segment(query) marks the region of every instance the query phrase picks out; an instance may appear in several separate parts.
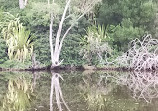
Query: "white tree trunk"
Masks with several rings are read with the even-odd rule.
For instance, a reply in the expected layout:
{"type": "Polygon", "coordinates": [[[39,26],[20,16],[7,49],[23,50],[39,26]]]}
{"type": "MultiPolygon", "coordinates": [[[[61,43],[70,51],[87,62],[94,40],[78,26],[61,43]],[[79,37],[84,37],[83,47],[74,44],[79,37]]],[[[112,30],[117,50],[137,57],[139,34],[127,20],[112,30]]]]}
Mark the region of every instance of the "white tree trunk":
{"type": "Polygon", "coordinates": [[[59,24],[59,26],[56,38],[55,49],[55,53],[59,53],[59,41],[60,43],[59,38],[60,38],[62,29],[63,23],[65,19],[66,13],[71,1],[72,0],[69,0],[66,4],[63,14],[61,20],[59,24]]]}
{"type": "Polygon", "coordinates": [[[23,1],[25,0],[19,0],[19,7],[20,9],[24,9],[27,4],[28,0],[23,1]]]}
{"type": "Polygon", "coordinates": [[[19,0],[19,7],[20,9],[24,9],[24,1],[23,0],[19,0]]]}
{"type": "Polygon", "coordinates": [[[50,26],[50,31],[49,40],[50,44],[51,58],[52,65],[54,62],[54,54],[53,43],[53,39],[52,41],[53,37],[53,34],[52,36],[53,32],[52,28],[53,24],[53,19],[54,19],[52,14],[51,13],[51,18],[50,23],[51,21],[50,26]]]}
{"type": "Polygon", "coordinates": [[[51,15],[50,32],[49,40],[50,42],[51,56],[52,68],[53,68],[60,65],[62,61],[59,62],[60,48],[59,50],[60,38],[62,29],[63,23],[65,19],[66,13],[67,11],[71,0],[69,0],[66,4],[63,14],[61,20],[59,24],[59,26],[55,41],[55,48],[53,45],[53,40],[52,42],[53,35],[52,37],[53,30],[52,32],[53,20],[53,16],[51,15]]]}
{"type": "Polygon", "coordinates": [[[25,7],[27,4],[28,0],[25,0],[24,5],[25,7]]]}
{"type": "MultiPolygon", "coordinates": [[[[67,35],[72,28],[76,23],[78,21],[88,12],[90,11],[95,4],[96,3],[98,3],[95,0],[91,2],[90,0],[90,2],[86,7],[86,8],[83,13],[79,16],[78,17],[73,24],[71,24],[69,28],[66,31],[61,39],[60,40],[63,25],[64,19],[65,21],[67,10],[69,9],[70,11],[70,4],[71,0],[67,0],[66,3],[64,11],[62,15],[61,22],[60,20],[59,26],[56,37],[55,42],[54,41],[55,46],[53,46],[52,35],[52,31],[53,21],[51,16],[50,30],[50,34],[49,38],[50,44],[51,54],[52,68],[53,68],[60,65],[61,64],[63,60],[59,61],[59,58],[61,50],[63,43],[64,40],[67,35]]],[[[48,4],[51,2],[48,0],[48,4]]],[[[53,0],[53,4],[54,2],[54,0],[53,0]]]]}
{"type": "Polygon", "coordinates": [[[62,91],[60,85],[60,80],[58,79],[62,79],[63,80],[62,76],[61,75],[57,73],[51,72],[52,73],[51,84],[50,99],[50,111],[53,111],[53,96],[55,96],[55,101],[56,99],[57,106],[59,110],[60,111],[62,111],[62,106],[64,105],[65,106],[68,111],[71,111],[65,101],[63,97],[62,91]],[[63,105],[61,104],[62,102],[63,104],[63,105]]]}
{"type": "Polygon", "coordinates": [[[50,0],[48,0],[48,5],[50,5],[50,0]]]}

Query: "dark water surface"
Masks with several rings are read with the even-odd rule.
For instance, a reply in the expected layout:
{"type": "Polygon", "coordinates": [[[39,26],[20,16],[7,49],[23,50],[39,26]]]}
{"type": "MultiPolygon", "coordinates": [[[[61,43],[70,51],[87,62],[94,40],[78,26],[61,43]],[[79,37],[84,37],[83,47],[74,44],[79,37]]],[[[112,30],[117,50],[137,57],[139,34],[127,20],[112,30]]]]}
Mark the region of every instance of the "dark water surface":
{"type": "Polygon", "coordinates": [[[33,72],[35,73],[27,72],[0,72],[0,111],[158,111],[158,73],[154,72],[122,72],[102,72],[86,71],[82,72],[78,71],[68,71],[66,72],[62,72],[58,73],[52,72],[33,72]]]}

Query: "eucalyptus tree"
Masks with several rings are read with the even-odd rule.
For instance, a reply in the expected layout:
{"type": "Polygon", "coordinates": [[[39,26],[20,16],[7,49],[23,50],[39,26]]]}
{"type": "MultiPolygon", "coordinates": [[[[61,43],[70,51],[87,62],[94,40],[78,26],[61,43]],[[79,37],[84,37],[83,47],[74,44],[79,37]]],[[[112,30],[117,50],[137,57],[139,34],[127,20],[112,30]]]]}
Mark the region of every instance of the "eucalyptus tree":
{"type": "MultiPolygon", "coordinates": [[[[50,44],[51,56],[52,68],[58,66],[62,63],[63,60],[60,61],[59,58],[61,51],[61,50],[64,40],[68,34],[69,32],[76,24],[81,18],[91,10],[92,10],[94,6],[100,2],[102,0],[79,0],[81,1],[73,0],[67,0],[65,4],[64,9],[62,12],[62,16],[59,23],[58,30],[55,36],[54,42],[52,38],[53,38],[52,32],[53,34],[53,23],[56,17],[56,14],[55,16],[53,12],[54,11],[50,12],[51,17],[50,15],[50,33],[49,38],[50,44]],[[67,20],[71,20],[70,26],[67,28],[65,32],[61,32],[63,31],[63,22],[67,20]],[[66,13],[69,12],[68,14],[66,13]]],[[[48,0],[48,5],[51,6],[50,3],[50,1],[48,0]]],[[[52,4],[54,5],[56,4],[54,0],[52,4]]]]}

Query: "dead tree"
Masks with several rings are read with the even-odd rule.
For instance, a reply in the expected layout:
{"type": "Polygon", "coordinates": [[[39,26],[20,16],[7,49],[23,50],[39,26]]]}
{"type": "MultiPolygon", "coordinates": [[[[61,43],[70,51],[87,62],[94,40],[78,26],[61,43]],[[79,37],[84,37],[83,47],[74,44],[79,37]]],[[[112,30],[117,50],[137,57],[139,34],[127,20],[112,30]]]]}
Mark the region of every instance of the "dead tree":
{"type": "Polygon", "coordinates": [[[129,45],[130,49],[125,53],[121,56],[116,59],[117,63],[120,65],[126,66],[135,70],[158,70],[158,41],[157,39],[153,39],[151,35],[149,34],[145,36],[144,36],[142,41],[138,39],[133,40],[129,45]]]}

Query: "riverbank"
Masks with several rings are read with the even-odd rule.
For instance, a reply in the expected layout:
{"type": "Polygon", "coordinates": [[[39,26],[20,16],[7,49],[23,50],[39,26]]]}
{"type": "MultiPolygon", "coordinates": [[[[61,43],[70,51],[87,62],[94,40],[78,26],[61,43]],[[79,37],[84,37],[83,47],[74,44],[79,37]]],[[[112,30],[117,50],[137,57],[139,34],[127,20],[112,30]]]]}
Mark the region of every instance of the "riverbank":
{"type": "MultiPolygon", "coordinates": [[[[100,70],[104,70],[107,71],[105,70],[114,71],[134,71],[134,69],[126,67],[123,67],[109,66],[100,67],[92,66],[85,65],[81,66],[76,66],[67,65],[63,66],[59,66],[52,69],[51,66],[47,66],[38,68],[26,68],[22,69],[14,68],[0,68],[0,71],[37,71],[52,70],[95,70],[93,71],[97,70],[96,71],[100,70]]],[[[151,70],[147,69],[145,70],[141,70],[144,71],[158,71],[158,70],[153,69],[151,70]]]]}

